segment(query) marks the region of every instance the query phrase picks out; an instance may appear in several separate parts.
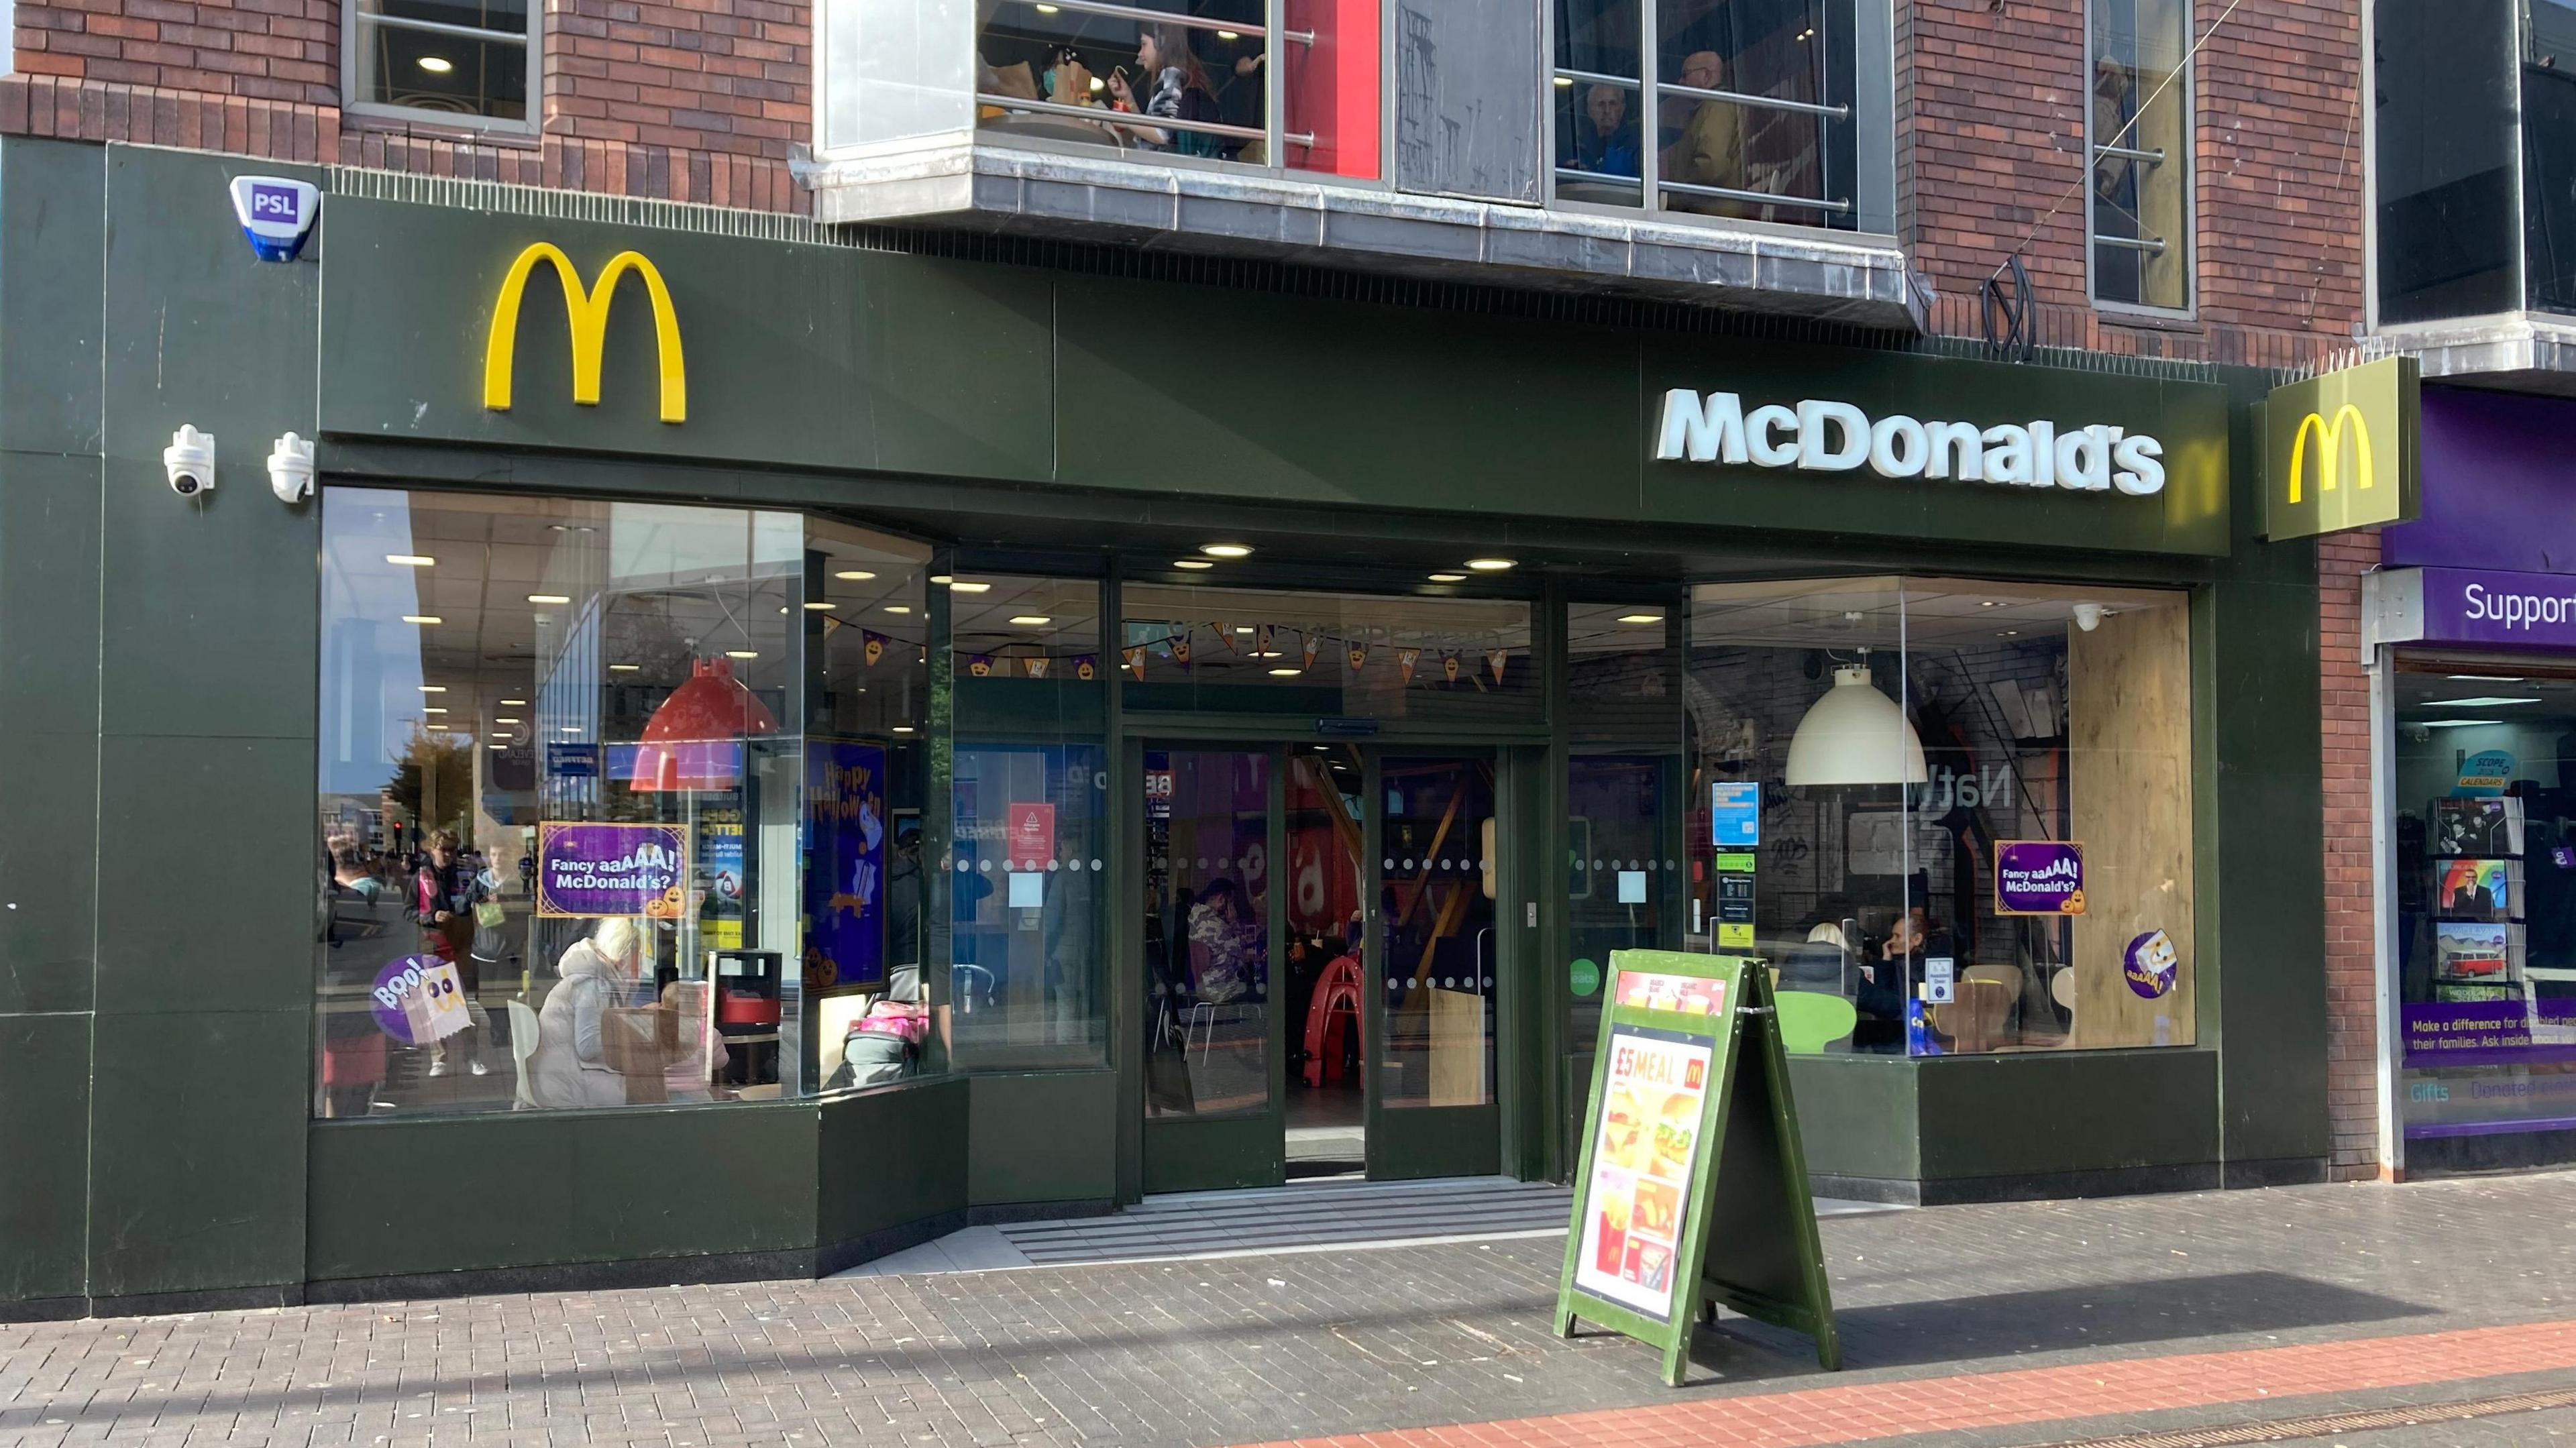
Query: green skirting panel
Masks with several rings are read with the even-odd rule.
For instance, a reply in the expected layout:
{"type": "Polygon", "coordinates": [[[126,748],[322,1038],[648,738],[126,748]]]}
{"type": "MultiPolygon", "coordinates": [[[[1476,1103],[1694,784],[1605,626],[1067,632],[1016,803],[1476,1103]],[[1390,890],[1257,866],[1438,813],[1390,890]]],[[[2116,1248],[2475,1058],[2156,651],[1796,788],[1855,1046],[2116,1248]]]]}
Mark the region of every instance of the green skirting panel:
{"type": "Polygon", "coordinates": [[[1914,1069],[1904,1059],[1872,1056],[1792,1054],[1788,1059],[1799,1130],[1811,1177],[1844,1178],[1873,1181],[1915,1181],[1921,1177],[1914,1069]]]}
{"type": "Polygon", "coordinates": [[[1930,1202],[2217,1185],[2221,1154],[2216,1053],[2206,1049],[2031,1053],[1915,1059],[1849,1055],[1790,1056],[1792,1081],[1811,1174],[1828,1196],[1844,1191],[1877,1199],[1930,1202]]]}
{"type": "Polygon", "coordinates": [[[2220,1160],[2217,1055],[2208,1049],[2181,1048],[2014,1054],[1934,1059],[1914,1063],[1921,1120],[1921,1157],[1926,1179],[1942,1180],[2059,1176],[2213,1166],[2220,1160]]]}
{"type": "Polygon", "coordinates": [[[971,1102],[968,1167],[968,1204],[978,1207],[1049,1203],[1104,1203],[1117,1195],[1114,1155],[1119,1101],[1114,1072],[1102,1071],[978,1075],[970,1078],[971,1102]]]}
{"type": "Polygon", "coordinates": [[[815,1244],[817,1107],[810,1102],[588,1113],[502,1113],[431,1120],[315,1124],[311,1129],[309,1279],[323,1281],[734,1253],[809,1251],[815,1244]]]}
{"type": "Polygon", "coordinates": [[[816,1245],[827,1251],[877,1240],[881,1243],[911,1226],[961,1217],[967,1201],[968,1081],[952,1078],[836,1097],[820,1104],[820,1132],[813,1160],[814,1181],[809,1200],[814,1216],[816,1245]]]}

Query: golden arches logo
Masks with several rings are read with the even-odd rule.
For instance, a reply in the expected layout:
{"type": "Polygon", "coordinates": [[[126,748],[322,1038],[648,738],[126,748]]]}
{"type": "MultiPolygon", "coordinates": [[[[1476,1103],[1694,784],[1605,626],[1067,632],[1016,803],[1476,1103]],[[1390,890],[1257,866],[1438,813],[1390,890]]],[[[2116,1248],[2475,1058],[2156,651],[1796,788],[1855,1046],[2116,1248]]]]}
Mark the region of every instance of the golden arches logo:
{"type": "Polygon", "coordinates": [[[2356,489],[2372,489],[2375,482],[2370,430],[2361,410],[2351,402],[2339,406],[2330,422],[2317,412],[2309,412],[2300,423],[2291,445],[2288,484],[2288,503],[2300,503],[2307,443],[2312,432],[2318,437],[2319,493],[2334,491],[2339,487],[2346,425],[2351,429],[2356,489]]]}
{"type": "Polygon", "coordinates": [[[551,263],[565,300],[570,332],[574,403],[592,406],[599,404],[606,325],[619,283],[631,271],[645,284],[656,330],[661,422],[676,424],[686,421],[686,363],[674,309],[662,277],[652,263],[636,251],[619,252],[586,290],[570,258],[554,244],[539,242],[524,249],[513,262],[498,294],[490,325],[484,371],[484,406],[493,411],[509,411],[512,402],[513,364],[520,303],[529,278],[540,263],[551,263]]]}

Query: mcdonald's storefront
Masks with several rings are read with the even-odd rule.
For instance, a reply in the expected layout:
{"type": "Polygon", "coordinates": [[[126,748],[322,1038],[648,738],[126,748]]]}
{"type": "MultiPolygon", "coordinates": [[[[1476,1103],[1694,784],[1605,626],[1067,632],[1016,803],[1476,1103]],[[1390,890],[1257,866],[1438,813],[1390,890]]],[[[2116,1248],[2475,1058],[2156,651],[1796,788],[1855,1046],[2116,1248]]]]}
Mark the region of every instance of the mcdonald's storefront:
{"type": "Polygon", "coordinates": [[[2420,516],[2383,532],[2381,569],[2365,578],[2362,649],[2372,669],[2380,996],[2384,1007],[2382,1159],[2413,1176],[2576,1162],[2576,537],[2564,484],[2567,429],[2576,425],[2576,402],[2431,386],[2422,395],[2420,516]]]}
{"type": "Polygon", "coordinates": [[[1777,976],[1809,1169],[1825,1194],[1926,1202],[2318,1180],[2327,1158],[2313,547],[2264,541],[2259,372],[2002,363],[1915,346],[1745,333],[1704,315],[1239,269],[1218,284],[1149,256],[834,232],[797,221],[350,170],[311,170],[321,221],[297,261],[258,260],[224,207],[238,165],[216,155],[0,140],[0,773],[10,898],[0,938],[0,1315],[831,1271],[971,1222],[1103,1211],[1150,1193],[1369,1177],[1565,1175],[1612,950],[1647,946],[1754,956],[1777,976]],[[171,486],[182,427],[209,438],[213,489],[171,486]],[[318,486],[299,494],[292,435],[313,441],[318,486]]]}

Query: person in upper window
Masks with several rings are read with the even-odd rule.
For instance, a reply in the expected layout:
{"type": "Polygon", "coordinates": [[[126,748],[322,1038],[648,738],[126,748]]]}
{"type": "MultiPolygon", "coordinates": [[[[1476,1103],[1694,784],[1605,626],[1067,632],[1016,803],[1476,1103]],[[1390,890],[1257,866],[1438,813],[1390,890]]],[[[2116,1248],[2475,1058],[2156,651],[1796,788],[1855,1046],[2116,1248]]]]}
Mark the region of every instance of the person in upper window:
{"type": "MultiPolygon", "coordinates": [[[[1661,159],[1663,176],[1686,184],[1747,190],[1742,107],[1732,102],[1700,99],[1661,159]]],[[[1725,90],[1725,65],[1716,51],[1700,50],[1683,58],[1680,83],[1698,90],[1725,90]]],[[[1734,217],[1752,217],[1755,208],[1746,202],[1679,192],[1668,195],[1667,205],[1675,211],[1734,217]]]]}
{"type": "MultiPolygon", "coordinates": [[[[1190,48],[1182,26],[1148,25],[1141,28],[1137,59],[1139,75],[1149,87],[1141,100],[1123,70],[1113,70],[1108,86],[1118,109],[1159,118],[1198,122],[1219,122],[1223,113],[1202,64],[1190,48]]],[[[1141,125],[1123,128],[1136,144],[1146,149],[1209,157],[1221,155],[1220,138],[1203,132],[1141,125]]]]}
{"type": "Polygon", "coordinates": [[[1575,169],[1603,175],[1640,177],[1642,154],[1638,126],[1629,113],[1629,101],[1625,88],[1607,83],[1593,83],[1585,94],[1585,119],[1578,123],[1575,141],[1575,169]]]}

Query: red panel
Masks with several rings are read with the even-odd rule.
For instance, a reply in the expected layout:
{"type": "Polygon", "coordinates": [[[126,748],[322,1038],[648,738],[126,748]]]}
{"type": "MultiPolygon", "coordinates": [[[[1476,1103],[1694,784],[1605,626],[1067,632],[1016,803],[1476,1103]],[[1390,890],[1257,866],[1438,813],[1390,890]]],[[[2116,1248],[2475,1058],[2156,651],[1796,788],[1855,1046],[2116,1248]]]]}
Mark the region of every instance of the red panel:
{"type": "Polygon", "coordinates": [[[1373,180],[1380,175],[1382,95],[1382,46],[1380,0],[1287,0],[1287,29],[1312,31],[1316,38],[1312,47],[1282,39],[1276,43],[1286,59],[1285,123],[1289,133],[1313,132],[1312,150],[1289,146],[1284,159],[1295,169],[1373,180]]]}

